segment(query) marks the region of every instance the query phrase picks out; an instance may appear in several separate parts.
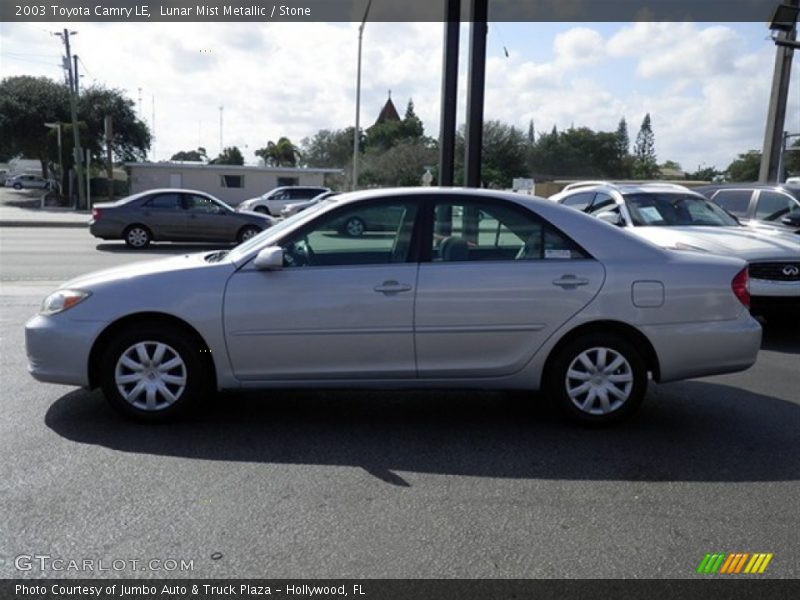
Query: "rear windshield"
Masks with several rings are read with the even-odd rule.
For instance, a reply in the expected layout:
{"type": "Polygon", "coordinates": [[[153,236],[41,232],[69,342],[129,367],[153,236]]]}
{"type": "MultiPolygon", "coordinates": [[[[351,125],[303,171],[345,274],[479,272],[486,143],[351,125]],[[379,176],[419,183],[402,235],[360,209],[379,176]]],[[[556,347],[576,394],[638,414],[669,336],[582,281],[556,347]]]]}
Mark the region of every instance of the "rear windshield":
{"type": "Polygon", "coordinates": [[[632,193],[624,196],[625,202],[631,217],[634,226],[738,226],[737,221],[722,209],[706,199],[693,195],[673,193],[632,193]]]}

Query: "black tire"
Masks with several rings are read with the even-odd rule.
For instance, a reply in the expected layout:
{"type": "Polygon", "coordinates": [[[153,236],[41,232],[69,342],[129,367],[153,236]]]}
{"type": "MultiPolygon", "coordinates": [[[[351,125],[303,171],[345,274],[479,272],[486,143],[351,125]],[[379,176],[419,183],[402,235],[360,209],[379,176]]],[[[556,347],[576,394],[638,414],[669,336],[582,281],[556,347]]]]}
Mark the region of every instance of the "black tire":
{"type": "Polygon", "coordinates": [[[171,326],[137,325],[124,330],[105,348],[101,365],[100,381],[105,397],[113,408],[125,416],[139,421],[155,423],[172,420],[198,404],[210,387],[210,375],[211,369],[202,353],[208,351],[189,334],[178,328],[171,326]],[[147,367],[150,374],[146,377],[139,375],[142,371],[133,370],[122,361],[124,356],[147,367]],[[166,370],[158,369],[158,344],[165,346],[160,361],[162,367],[170,364],[178,358],[181,364],[166,370]],[[143,345],[150,362],[138,359],[137,345],[143,345]],[[176,398],[172,401],[156,388],[160,383],[176,398]],[[148,386],[156,386],[152,396],[154,400],[152,405],[147,405],[151,395],[148,386]],[[131,382],[117,381],[117,376],[139,379],[131,382]],[[141,384],[144,388],[136,392],[136,386],[141,384]],[[129,393],[128,400],[122,393],[129,393]],[[183,379],[183,385],[175,382],[183,379]],[[170,380],[161,380],[166,375],[170,380]]]}
{"type": "Polygon", "coordinates": [[[360,217],[352,217],[347,219],[342,226],[342,233],[350,237],[360,237],[366,230],[366,223],[360,217]]]}
{"type": "Polygon", "coordinates": [[[262,214],[271,215],[270,211],[267,207],[263,206],[258,206],[253,209],[254,211],[262,214]]]}
{"type": "Polygon", "coordinates": [[[633,415],[642,403],[647,387],[647,371],[644,359],[635,346],[616,334],[595,333],[581,336],[560,347],[549,363],[546,389],[549,397],[563,414],[574,420],[590,425],[601,426],[619,422],[633,415]],[[598,365],[603,364],[610,368],[619,356],[623,362],[614,370],[597,372],[598,365]],[[581,356],[590,364],[591,368],[581,361],[581,356]],[[602,358],[601,350],[605,350],[605,359],[602,358]],[[579,392],[584,385],[589,387],[579,392]]]}
{"type": "Polygon", "coordinates": [[[17,190],[21,190],[22,189],[22,185],[18,182],[13,184],[13,189],[17,190]]]}
{"type": "Polygon", "coordinates": [[[127,246],[134,249],[143,249],[150,245],[152,238],[152,234],[148,228],[139,224],[133,224],[126,228],[123,234],[123,238],[127,246]]]}
{"type": "Polygon", "coordinates": [[[246,241],[255,235],[256,235],[262,231],[259,227],[253,225],[249,225],[241,228],[237,235],[236,242],[240,244],[246,241]]]}

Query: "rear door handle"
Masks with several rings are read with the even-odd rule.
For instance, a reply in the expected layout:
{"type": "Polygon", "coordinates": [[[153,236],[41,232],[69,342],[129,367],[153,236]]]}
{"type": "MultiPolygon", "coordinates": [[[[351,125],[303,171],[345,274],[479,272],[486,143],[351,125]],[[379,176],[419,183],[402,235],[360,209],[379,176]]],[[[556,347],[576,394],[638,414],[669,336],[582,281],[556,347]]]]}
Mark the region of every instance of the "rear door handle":
{"type": "Polygon", "coordinates": [[[554,280],[552,284],[561,287],[565,289],[573,289],[579,286],[587,285],[589,282],[589,280],[584,278],[579,278],[574,275],[564,275],[559,279],[554,280]]]}
{"type": "Polygon", "coordinates": [[[373,288],[375,292],[384,294],[385,295],[393,295],[402,292],[410,291],[413,287],[408,284],[400,283],[394,280],[388,280],[373,288]]]}

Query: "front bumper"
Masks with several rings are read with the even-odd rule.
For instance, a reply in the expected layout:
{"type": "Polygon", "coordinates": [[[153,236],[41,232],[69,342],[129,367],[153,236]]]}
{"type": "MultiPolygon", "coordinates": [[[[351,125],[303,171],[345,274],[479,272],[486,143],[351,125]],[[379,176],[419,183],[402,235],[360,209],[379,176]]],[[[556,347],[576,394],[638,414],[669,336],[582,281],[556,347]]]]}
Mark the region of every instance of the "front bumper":
{"type": "Polygon", "coordinates": [[[91,321],[77,321],[69,319],[65,313],[51,316],[36,315],[25,324],[26,351],[28,359],[28,371],[38,381],[87,387],[89,386],[89,357],[92,346],[97,337],[105,326],[105,322],[91,321]]]}

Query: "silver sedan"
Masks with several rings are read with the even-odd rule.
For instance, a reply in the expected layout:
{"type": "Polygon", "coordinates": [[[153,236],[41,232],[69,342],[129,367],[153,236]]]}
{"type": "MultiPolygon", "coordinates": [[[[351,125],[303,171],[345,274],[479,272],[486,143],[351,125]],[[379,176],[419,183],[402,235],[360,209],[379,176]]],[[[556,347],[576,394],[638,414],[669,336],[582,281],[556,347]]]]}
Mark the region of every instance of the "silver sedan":
{"type": "Polygon", "coordinates": [[[644,398],[649,377],[661,382],[743,370],[755,363],[762,330],[748,312],[747,270],[743,259],[666,251],[581,213],[541,199],[489,191],[423,188],[361,192],[332,197],[278,224],[232,250],[200,253],[131,265],[84,276],[68,282],[44,300],[40,313],[25,325],[30,374],[42,381],[102,389],[112,405],[127,416],[152,421],[175,417],[209,391],[275,388],[453,388],[543,390],[568,416],[597,425],[629,417],[644,398]],[[337,225],[355,213],[382,225],[357,237],[344,234],[337,225]]]}

